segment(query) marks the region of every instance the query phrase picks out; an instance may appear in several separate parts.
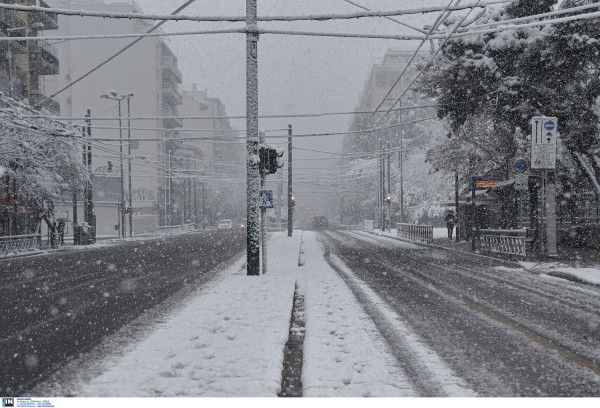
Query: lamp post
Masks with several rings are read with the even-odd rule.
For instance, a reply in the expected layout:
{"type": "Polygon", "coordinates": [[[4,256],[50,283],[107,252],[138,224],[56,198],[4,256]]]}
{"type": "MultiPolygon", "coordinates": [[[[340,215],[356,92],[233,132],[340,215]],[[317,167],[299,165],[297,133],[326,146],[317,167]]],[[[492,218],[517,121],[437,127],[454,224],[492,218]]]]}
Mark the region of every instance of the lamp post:
{"type": "MultiPolygon", "coordinates": [[[[14,91],[13,80],[12,55],[11,40],[8,41],[7,57],[9,78],[9,95],[12,99],[14,91]]],[[[21,30],[26,30],[26,36],[28,36],[30,29],[35,29],[44,28],[44,25],[41,23],[34,23],[34,24],[27,26],[7,28],[6,31],[9,33],[21,30]]]]}
{"type": "Polygon", "coordinates": [[[126,95],[127,104],[128,126],[128,178],[129,176],[128,183],[129,209],[128,213],[129,217],[129,233],[130,239],[132,236],[133,227],[132,224],[132,215],[133,211],[132,198],[132,179],[131,146],[132,141],[131,138],[131,124],[130,103],[130,99],[135,95],[131,92],[126,95]]]}
{"type": "Polygon", "coordinates": [[[167,219],[167,226],[171,226],[172,207],[171,186],[172,173],[171,172],[171,158],[172,150],[168,150],[168,196],[167,207],[165,208],[167,211],[166,217],[167,219]]]}
{"type": "MultiPolygon", "coordinates": [[[[112,90],[107,94],[101,95],[101,98],[116,100],[118,104],[119,130],[120,152],[120,187],[121,191],[120,198],[121,227],[121,237],[126,238],[125,214],[124,210],[125,206],[124,185],[123,151],[122,136],[121,102],[121,101],[125,99],[129,100],[133,93],[119,95],[116,91],[112,90]]],[[[131,176],[131,167],[129,167],[130,173],[130,178],[131,176]]],[[[130,179],[130,188],[131,190],[131,177],[130,179]]],[[[131,203],[131,196],[130,201],[131,203]]]]}

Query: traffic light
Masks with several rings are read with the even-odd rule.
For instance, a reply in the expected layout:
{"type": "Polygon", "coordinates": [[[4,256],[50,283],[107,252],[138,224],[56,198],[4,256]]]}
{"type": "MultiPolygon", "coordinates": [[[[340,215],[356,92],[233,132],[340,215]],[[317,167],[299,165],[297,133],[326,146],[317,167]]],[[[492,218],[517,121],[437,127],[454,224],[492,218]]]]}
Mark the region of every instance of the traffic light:
{"type": "Polygon", "coordinates": [[[261,172],[267,175],[276,173],[279,167],[277,158],[283,156],[283,150],[279,156],[276,148],[268,146],[260,147],[259,155],[260,159],[260,168],[261,172]]]}
{"type": "Polygon", "coordinates": [[[389,194],[387,194],[385,199],[387,204],[391,203],[391,195],[389,194]]]}
{"type": "Polygon", "coordinates": [[[127,214],[132,213],[132,211],[131,207],[127,206],[123,207],[123,213],[127,214]]]}
{"type": "Polygon", "coordinates": [[[295,198],[293,195],[291,198],[291,206],[294,207],[296,203],[295,198]]]}

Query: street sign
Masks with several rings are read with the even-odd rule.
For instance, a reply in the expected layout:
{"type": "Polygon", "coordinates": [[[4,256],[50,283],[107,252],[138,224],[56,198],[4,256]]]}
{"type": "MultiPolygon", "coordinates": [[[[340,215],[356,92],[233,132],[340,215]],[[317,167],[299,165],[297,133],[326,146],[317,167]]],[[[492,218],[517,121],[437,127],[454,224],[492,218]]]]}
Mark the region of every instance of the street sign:
{"type": "Polygon", "coordinates": [[[557,127],[557,119],[553,117],[534,117],[532,120],[532,135],[531,158],[531,168],[546,169],[555,169],[556,165],[557,127]]]}
{"type": "Polygon", "coordinates": [[[475,183],[475,187],[477,190],[484,189],[489,189],[502,182],[502,180],[491,180],[478,179],[475,183]]]}
{"type": "Polygon", "coordinates": [[[515,190],[520,191],[524,191],[528,190],[528,175],[520,173],[519,173],[515,175],[515,181],[514,186],[515,190]]]}
{"type": "Polygon", "coordinates": [[[274,208],[272,190],[259,190],[259,208],[261,209],[274,208]]]}
{"type": "Polygon", "coordinates": [[[514,161],[514,169],[517,173],[522,174],[527,172],[529,168],[529,164],[527,160],[522,158],[520,158],[514,161]]]}

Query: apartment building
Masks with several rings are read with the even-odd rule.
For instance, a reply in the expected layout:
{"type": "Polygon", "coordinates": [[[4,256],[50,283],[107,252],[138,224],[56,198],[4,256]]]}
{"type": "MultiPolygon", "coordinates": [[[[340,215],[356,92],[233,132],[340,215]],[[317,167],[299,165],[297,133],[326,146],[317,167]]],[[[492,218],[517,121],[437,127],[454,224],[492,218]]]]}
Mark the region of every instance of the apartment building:
{"type": "MultiPolygon", "coordinates": [[[[187,140],[182,151],[194,153],[194,157],[188,156],[188,166],[195,175],[195,185],[203,188],[204,213],[204,221],[208,217],[213,224],[220,213],[222,217],[238,218],[240,210],[235,204],[243,203],[245,190],[244,185],[246,170],[244,133],[239,132],[231,126],[230,121],[227,117],[226,108],[219,98],[209,96],[207,90],[199,90],[195,83],[190,90],[183,89],[183,103],[180,109],[180,113],[183,118],[183,130],[182,137],[187,140]]],[[[191,202],[186,208],[191,207],[191,202]]]]}
{"type": "MultiPolygon", "coordinates": [[[[395,102],[411,83],[418,71],[416,68],[417,64],[430,54],[426,51],[420,51],[408,70],[404,74],[398,83],[394,85],[407,66],[414,54],[414,50],[392,49],[388,49],[385,54],[381,63],[373,65],[356,109],[358,111],[373,111],[381,104],[379,110],[385,112],[395,102]],[[388,93],[393,86],[392,92],[388,95],[388,93]]],[[[357,114],[353,119],[350,131],[357,131],[364,128],[364,121],[372,116],[369,114],[357,114]]],[[[352,150],[356,137],[354,134],[350,134],[345,137],[343,144],[344,153],[352,150]]],[[[406,103],[410,98],[414,102],[414,95],[407,95],[402,100],[406,103]]],[[[376,143],[371,143],[362,147],[376,148],[376,143]]],[[[379,113],[376,119],[381,116],[379,113]]],[[[396,107],[400,106],[396,103],[396,107]]]]}
{"type": "MultiPolygon", "coordinates": [[[[44,40],[30,41],[17,40],[19,41],[0,41],[0,90],[17,100],[26,102],[33,106],[37,105],[43,100],[42,85],[44,76],[58,75],[59,71],[59,63],[57,49],[44,40]]],[[[58,28],[58,16],[54,13],[37,12],[33,13],[6,9],[0,9],[0,36],[5,37],[37,36],[44,32],[55,32],[58,28]]],[[[5,0],[0,3],[20,4],[29,6],[50,7],[43,0],[15,0],[11,1],[5,0]]],[[[55,114],[59,114],[59,105],[55,100],[47,99],[36,108],[44,108],[55,114]]]]}
{"type": "MultiPolygon", "coordinates": [[[[164,37],[148,37],[142,39],[117,57],[79,82],[56,96],[61,108],[61,116],[79,124],[85,124],[82,118],[90,108],[92,119],[92,164],[94,183],[94,211],[96,215],[97,236],[118,236],[122,228],[119,208],[121,192],[120,183],[113,179],[123,179],[125,203],[132,206],[133,235],[154,231],[159,227],[185,222],[185,217],[178,216],[176,221],[173,215],[183,198],[171,188],[181,146],[174,141],[183,123],[179,116],[178,108],[182,101],[181,85],[182,75],[178,68],[178,60],[168,39],[164,37]],[[129,187],[129,159],[131,159],[131,187],[129,187]],[[122,145],[123,155],[119,154],[122,145]]],[[[55,45],[60,59],[60,74],[55,78],[47,78],[44,84],[45,95],[51,95],[76,80],[131,43],[134,38],[118,39],[94,39],[58,41],[55,45]]],[[[147,33],[155,23],[150,21],[60,15],[57,35],[85,35],[147,33]]],[[[131,13],[144,13],[133,0],[49,0],[51,6],[63,9],[131,13]]],[[[126,225],[126,236],[130,236],[128,219],[126,225]]]]}

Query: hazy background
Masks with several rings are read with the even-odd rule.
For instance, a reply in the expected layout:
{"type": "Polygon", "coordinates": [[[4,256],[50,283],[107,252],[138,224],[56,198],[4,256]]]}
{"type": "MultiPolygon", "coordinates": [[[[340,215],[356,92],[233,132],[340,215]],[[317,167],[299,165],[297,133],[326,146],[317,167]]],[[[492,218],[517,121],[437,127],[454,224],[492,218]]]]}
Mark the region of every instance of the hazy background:
{"type": "MultiPolygon", "coordinates": [[[[354,111],[373,64],[380,63],[387,48],[415,49],[419,42],[370,39],[313,37],[274,35],[261,35],[258,46],[259,70],[259,115],[354,111]]],[[[178,56],[184,87],[189,90],[194,82],[201,89],[207,89],[209,96],[221,98],[229,115],[245,115],[245,34],[221,34],[171,37],[170,44],[178,56]]],[[[331,186],[332,176],[324,171],[338,165],[339,155],[294,150],[294,191],[300,208],[310,204],[309,211],[326,212],[334,203],[325,203],[332,195],[327,193],[331,186]]],[[[367,18],[341,21],[259,23],[260,28],[308,31],[383,34],[418,34],[415,31],[383,18],[367,18]]],[[[294,15],[348,13],[360,11],[357,7],[342,0],[258,0],[258,15],[294,15]]],[[[351,115],[316,118],[261,119],[259,125],[261,130],[284,129],[291,123],[295,134],[300,134],[348,131],[351,115]]],[[[198,0],[180,13],[188,15],[245,16],[246,0],[198,0]]],[[[449,0],[356,0],[357,3],[374,10],[394,10],[442,4],[446,6],[449,0]]],[[[294,147],[341,153],[343,136],[294,138],[294,147]]],[[[215,23],[169,22],[162,26],[165,32],[242,27],[245,23],[215,23]]],[[[183,0],[136,0],[145,12],[169,14],[184,2],[183,0]]],[[[397,18],[419,28],[433,21],[439,13],[431,13],[397,18]]],[[[240,130],[245,130],[245,120],[232,120],[232,126],[240,130]]],[[[288,143],[283,139],[268,139],[269,143],[281,146],[288,143]]],[[[284,130],[267,134],[288,134],[284,130]]]]}

